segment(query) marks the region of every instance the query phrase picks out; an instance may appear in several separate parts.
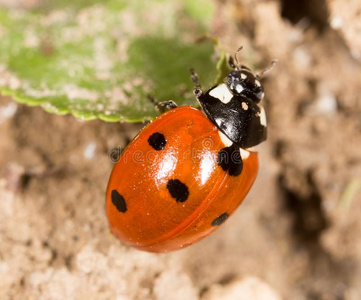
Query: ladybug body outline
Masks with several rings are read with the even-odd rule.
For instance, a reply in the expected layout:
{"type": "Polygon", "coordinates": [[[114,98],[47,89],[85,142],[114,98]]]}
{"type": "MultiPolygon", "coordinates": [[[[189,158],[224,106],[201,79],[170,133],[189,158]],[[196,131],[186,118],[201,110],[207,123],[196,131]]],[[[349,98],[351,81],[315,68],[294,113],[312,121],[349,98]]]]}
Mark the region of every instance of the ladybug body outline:
{"type": "Polygon", "coordinates": [[[199,84],[197,76],[193,71],[192,78],[195,84],[194,93],[204,112],[190,106],[174,107],[159,116],[141,130],[129,145],[124,150],[119,160],[114,167],[108,183],[106,198],[106,211],[111,231],[117,237],[128,245],[144,251],[157,252],[166,252],[186,247],[200,240],[214,231],[223,224],[242,202],[253,184],[258,172],[258,153],[248,149],[265,140],[267,135],[264,109],[258,104],[263,97],[263,89],[257,76],[253,75],[246,66],[234,67],[222,84],[213,87],[204,94],[199,84]]]}

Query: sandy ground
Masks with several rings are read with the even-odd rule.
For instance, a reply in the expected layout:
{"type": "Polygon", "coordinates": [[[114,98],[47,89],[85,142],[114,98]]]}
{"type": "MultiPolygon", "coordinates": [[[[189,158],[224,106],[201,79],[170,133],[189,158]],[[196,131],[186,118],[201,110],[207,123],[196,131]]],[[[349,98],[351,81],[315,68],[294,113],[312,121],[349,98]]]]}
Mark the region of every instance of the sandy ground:
{"type": "Polygon", "coordinates": [[[100,121],[80,122],[69,116],[50,115],[39,108],[31,108],[16,104],[6,97],[0,101],[0,299],[7,299],[226,299],[361,299],[361,131],[361,2],[336,0],[310,1],[218,1],[218,11],[211,30],[231,52],[241,44],[247,49],[251,49],[260,69],[266,67],[272,59],[279,58],[278,65],[264,80],[270,139],[259,147],[261,167],[256,183],[241,208],[214,234],[197,244],[183,250],[165,254],[151,254],[128,248],[110,234],[104,211],[104,193],[112,165],[107,153],[117,146],[122,146],[144,125],[108,124],[100,121]]]}

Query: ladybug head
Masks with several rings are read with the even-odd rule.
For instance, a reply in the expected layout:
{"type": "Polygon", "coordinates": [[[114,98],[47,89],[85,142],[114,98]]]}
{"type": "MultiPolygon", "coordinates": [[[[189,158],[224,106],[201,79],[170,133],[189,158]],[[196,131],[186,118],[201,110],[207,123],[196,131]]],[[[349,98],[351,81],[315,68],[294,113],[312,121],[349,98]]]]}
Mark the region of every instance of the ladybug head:
{"type": "Polygon", "coordinates": [[[264,91],[262,86],[259,80],[259,76],[253,74],[245,65],[240,67],[236,67],[234,71],[229,72],[225,79],[225,83],[231,92],[236,95],[243,96],[254,101],[255,103],[259,103],[263,99],[264,95],[264,91]]]}
{"type": "Polygon", "coordinates": [[[229,66],[235,70],[230,71],[224,81],[228,88],[233,94],[246,97],[250,99],[256,103],[258,103],[262,100],[264,96],[264,92],[263,87],[261,84],[260,79],[264,74],[268,72],[273,68],[277,61],[273,61],[271,65],[267,68],[261,72],[256,74],[252,73],[250,69],[244,65],[240,65],[238,59],[237,55],[244,47],[240,47],[236,52],[234,56],[229,58],[229,66]]]}

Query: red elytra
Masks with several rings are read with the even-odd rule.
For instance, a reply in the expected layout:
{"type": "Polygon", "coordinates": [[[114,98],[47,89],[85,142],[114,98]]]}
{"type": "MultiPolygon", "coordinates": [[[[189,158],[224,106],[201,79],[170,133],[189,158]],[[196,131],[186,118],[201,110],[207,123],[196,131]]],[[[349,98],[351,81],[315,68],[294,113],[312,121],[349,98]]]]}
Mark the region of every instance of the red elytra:
{"type": "Polygon", "coordinates": [[[165,252],[186,247],[200,240],[216,230],[235,210],[242,202],[250,189],[256,177],[258,169],[258,157],[256,152],[242,150],[243,167],[240,173],[231,175],[220,163],[220,151],[227,147],[222,140],[216,127],[201,111],[189,106],[183,106],[167,111],[143,128],[130,144],[125,148],[110,177],[106,195],[106,211],[112,233],[126,244],[141,250],[153,252],[165,252]]]}

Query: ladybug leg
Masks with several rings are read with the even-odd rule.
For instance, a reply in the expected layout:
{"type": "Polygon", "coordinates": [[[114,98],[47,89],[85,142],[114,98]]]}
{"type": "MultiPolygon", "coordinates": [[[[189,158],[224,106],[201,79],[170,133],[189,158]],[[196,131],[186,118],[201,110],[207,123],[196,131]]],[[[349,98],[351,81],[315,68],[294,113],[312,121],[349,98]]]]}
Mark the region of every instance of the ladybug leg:
{"type": "Polygon", "coordinates": [[[199,99],[203,94],[199,81],[197,73],[195,73],[194,69],[190,69],[191,77],[192,82],[193,80],[194,86],[193,92],[196,98],[199,99]]]}
{"type": "Polygon", "coordinates": [[[178,107],[176,103],[172,100],[167,100],[169,101],[163,101],[159,103],[158,102],[157,108],[159,111],[163,113],[164,112],[175,108],[178,107]]]}
{"type": "Polygon", "coordinates": [[[158,112],[163,113],[166,111],[170,110],[177,107],[177,104],[172,100],[165,101],[159,102],[153,97],[152,96],[148,94],[147,97],[155,107],[155,108],[158,112]]]}

